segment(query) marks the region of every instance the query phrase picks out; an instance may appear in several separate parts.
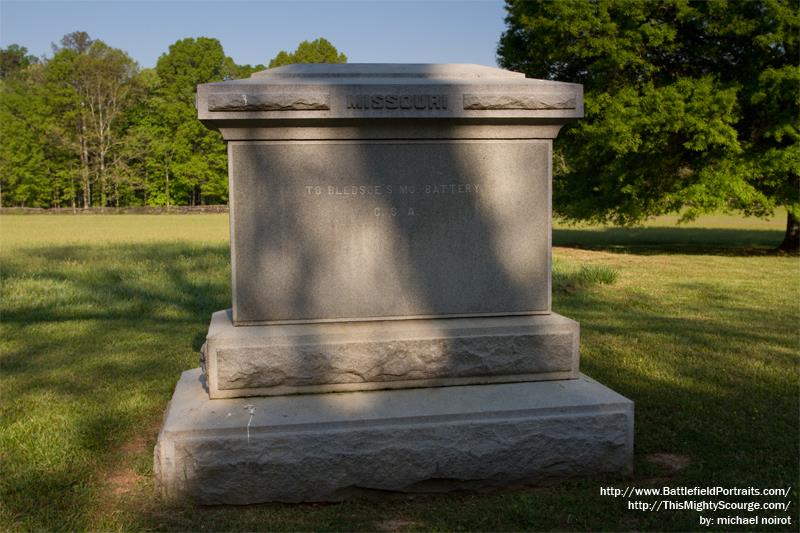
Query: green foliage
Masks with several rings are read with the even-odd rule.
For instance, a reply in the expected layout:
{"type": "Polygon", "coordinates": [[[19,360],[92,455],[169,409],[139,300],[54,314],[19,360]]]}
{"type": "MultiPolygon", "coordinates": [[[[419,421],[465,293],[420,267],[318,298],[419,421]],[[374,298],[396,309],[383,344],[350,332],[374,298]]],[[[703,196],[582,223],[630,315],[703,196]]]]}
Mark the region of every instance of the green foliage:
{"type": "Polygon", "coordinates": [[[194,97],[197,84],[219,81],[239,75],[240,70],[229,57],[225,56],[222,46],[217,39],[201,37],[196,39],[183,39],[170,46],[169,51],[159,58],[155,71],[157,86],[150,96],[149,109],[142,120],[140,133],[146,138],[152,140],[152,157],[161,161],[156,171],[158,187],[148,203],[153,205],[223,203],[227,202],[227,170],[226,147],[219,133],[209,130],[197,121],[194,97]]]}
{"type": "Polygon", "coordinates": [[[29,66],[38,62],[38,59],[34,56],[27,54],[27,49],[16,44],[12,44],[5,48],[0,48],[0,79],[5,79],[25,69],[29,66]]]}
{"type": "Polygon", "coordinates": [[[568,0],[557,2],[507,0],[507,28],[497,49],[501,65],[536,77],[584,84],[586,118],[569,127],[555,143],[562,162],[557,168],[554,199],[557,212],[568,219],[633,224],[652,216],[681,210],[686,220],[715,210],[738,210],[747,214],[767,215],[778,205],[785,206],[791,216],[800,214],[800,161],[798,154],[798,115],[800,108],[800,68],[796,63],[800,52],[800,12],[796,2],[777,0],[752,1],[646,0],[568,0]]]}
{"type": "Polygon", "coordinates": [[[149,205],[173,205],[223,203],[227,201],[227,171],[226,148],[220,135],[204,127],[197,121],[194,97],[197,85],[247,75],[261,66],[238,66],[225,54],[219,40],[203,37],[195,39],[189,38],[175,42],[159,59],[155,69],[142,71],[140,78],[145,91],[142,99],[130,110],[131,124],[127,140],[126,158],[131,169],[131,175],[139,179],[142,203],[149,205]]]}
{"type": "Polygon", "coordinates": [[[121,198],[120,181],[116,178],[119,171],[119,146],[125,134],[125,110],[134,94],[138,66],[124,51],[111,47],[99,40],[92,40],[83,32],[75,32],[63,38],[64,47],[56,51],[53,58],[45,64],[45,86],[52,113],[61,118],[59,139],[63,149],[70,150],[80,169],[80,187],[83,206],[120,204],[121,198]]]}
{"type": "Polygon", "coordinates": [[[71,50],[79,54],[87,52],[90,48],[93,42],[93,40],[86,31],[75,31],[64,36],[60,41],[63,49],[71,50]]]}
{"type": "MultiPolygon", "coordinates": [[[[86,32],[76,31],[64,36],[50,58],[39,63],[16,44],[0,50],[0,136],[0,200],[3,206],[54,207],[80,207],[122,205],[187,205],[227,203],[228,195],[226,147],[219,133],[207,129],[197,120],[194,101],[197,84],[247,77],[264,65],[237,65],[224,51],[218,40],[205,37],[183,39],[172,44],[153,69],[141,70],[127,54],[89,36],[86,32]]],[[[347,61],[325,38],[301,44],[289,62],[347,61]]]]}
{"type": "Polygon", "coordinates": [[[0,144],[0,190],[3,196],[3,203],[25,206],[39,206],[48,201],[47,177],[45,170],[46,157],[44,147],[39,141],[42,135],[39,126],[46,117],[42,112],[41,95],[35,92],[36,85],[25,79],[16,79],[0,82],[0,138],[4,139],[0,144]]]}
{"type": "Polygon", "coordinates": [[[43,64],[33,64],[10,78],[0,81],[0,170],[0,191],[3,205],[16,205],[34,207],[60,206],[63,202],[68,204],[76,194],[77,164],[70,150],[66,139],[69,133],[59,115],[54,112],[59,101],[57,94],[51,91],[45,79],[46,72],[43,64]]]}
{"type": "Polygon", "coordinates": [[[91,38],[86,32],[73,32],[62,38],[52,57],[39,64],[27,55],[25,49],[14,44],[0,51],[3,71],[0,88],[0,192],[3,206],[55,207],[68,206],[79,207],[121,205],[159,205],[225,203],[228,196],[226,150],[220,135],[203,127],[197,120],[193,98],[198,84],[248,76],[264,66],[236,65],[216,39],[202,37],[177,41],[159,59],[155,69],[140,69],[126,53],[91,38]]]}
{"type": "Polygon", "coordinates": [[[269,63],[269,68],[273,68],[286,65],[298,63],[346,63],[347,59],[346,55],[340,52],[327,40],[323,38],[319,38],[313,41],[302,41],[294,52],[288,53],[285,51],[280,51],[269,63]]]}
{"type": "Polygon", "coordinates": [[[554,260],[552,267],[552,280],[553,290],[557,292],[574,292],[578,290],[590,288],[595,285],[609,285],[615,283],[619,274],[617,269],[601,264],[576,264],[559,260],[554,260]]]}
{"type": "Polygon", "coordinates": [[[162,83],[162,94],[181,99],[186,103],[192,104],[197,84],[209,81],[220,81],[233,72],[232,62],[228,62],[221,45],[218,40],[204,37],[196,38],[187,38],[170,45],[169,51],[158,59],[156,71],[162,83]]]}

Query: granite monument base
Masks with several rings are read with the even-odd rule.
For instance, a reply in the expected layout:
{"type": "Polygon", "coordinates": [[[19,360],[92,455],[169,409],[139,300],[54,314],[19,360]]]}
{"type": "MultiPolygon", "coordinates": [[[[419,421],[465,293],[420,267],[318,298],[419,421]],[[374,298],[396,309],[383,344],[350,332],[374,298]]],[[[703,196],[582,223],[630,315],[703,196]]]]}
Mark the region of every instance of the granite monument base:
{"type": "Polygon", "coordinates": [[[633,402],[583,375],[577,379],[549,381],[212,400],[208,398],[200,368],[184,372],[168,407],[155,450],[155,472],[157,487],[164,498],[188,500],[203,504],[250,504],[264,502],[334,501],[389,492],[427,492],[544,481],[596,474],[629,473],[632,468],[633,436],[633,402]]]}
{"type": "Polygon", "coordinates": [[[230,309],[214,313],[201,354],[201,361],[211,399],[223,398],[459,385],[577,378],[579,374],[579,323],[555,313],[523,316],[422,319],[274,325],[234,327],[230,309]]]}

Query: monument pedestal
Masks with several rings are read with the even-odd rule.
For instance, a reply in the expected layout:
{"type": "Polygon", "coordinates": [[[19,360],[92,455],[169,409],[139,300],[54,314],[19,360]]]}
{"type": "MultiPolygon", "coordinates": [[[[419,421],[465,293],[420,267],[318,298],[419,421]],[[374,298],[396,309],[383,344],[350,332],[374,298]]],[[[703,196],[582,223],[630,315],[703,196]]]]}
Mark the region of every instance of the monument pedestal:
{"type": "Polygon", "coordinates": [[[184,371],[168,408],[155,451],[155,473],[159,490],[165,498],[188,499],[203,504],[249,504],[270,501],[334,501],[376,492],[431,492],[515,483],[536,483],[551,479],[632,471],[633,402],[583,375],[577,379],[515,383],[211,400],[203,385],[200,369],[184,371]]]}
{"type": "Polygon", "coordinates": [[[579,373],[579,325],[551,311],[552,142],[562,125],[584,115],[581,85],[524,78],[524,74],[473,65],[305,64],[268,69],[245,79],[198,85],[198,118],[228,141],[232,310],[215,313],[202,352],[202,368],[184,373],[168,409],[155,451],[155,479],[163,495],[208,504],[336,500],[378,491],[435,491],[631,471],[634,404],[579,373]]]}
{"type": "Polygon", "coordinates": [[[554,313],[541,315],[494,317],[419,319],[277,325],[234,326],[230,309],[214,313],[201,354],[202,365],[211,398],[335,392],[577,378],[579,374],[579,323],[554,313]]]}

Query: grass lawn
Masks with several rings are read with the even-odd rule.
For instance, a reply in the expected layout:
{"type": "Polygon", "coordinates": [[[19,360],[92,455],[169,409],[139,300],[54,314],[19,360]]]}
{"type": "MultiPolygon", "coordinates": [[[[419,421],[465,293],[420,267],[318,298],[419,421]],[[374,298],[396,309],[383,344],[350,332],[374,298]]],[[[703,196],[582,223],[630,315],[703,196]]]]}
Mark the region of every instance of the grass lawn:
{"type": "MultiPolygon", "coordinates": [[[[756,526],[759,531],[797,531],[800,435],[799,423],[800,259],[770,252],[783,237],[784,217],[765,222],[712,216],[680,229],[662,218],[643,228],[628,230],[559,226],[554,231],[554,311],[580,321],[583,371],[636,402],[635,473],[631,478],[592,478],[543,487],[521,487],[493,492],[397,498],[374,502],[203,508],[162,504],[153,494],[152,453],[162,415],[181,371],[198,366],[198,353],[212,312],[230,306],[227,215],[0,216],[0,530],[559,530],[700,530],[697,511],[629,511],[625,499],[600,496],[600,486],[793,488],[789,512],[707,511],[703,516],[792,516],[792,526],[756,526]]],[[[732,501],[786,501],[781,498],[723,498],[732,501]]],[[[718,500],[722,498],[676,497],[672,500],[718,500]]]]}

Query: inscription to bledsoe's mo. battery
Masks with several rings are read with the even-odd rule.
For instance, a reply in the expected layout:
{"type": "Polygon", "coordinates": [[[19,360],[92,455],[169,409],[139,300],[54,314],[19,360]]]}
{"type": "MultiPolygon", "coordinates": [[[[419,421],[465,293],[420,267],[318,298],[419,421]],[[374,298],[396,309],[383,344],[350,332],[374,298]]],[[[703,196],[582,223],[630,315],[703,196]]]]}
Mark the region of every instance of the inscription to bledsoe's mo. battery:
{"type": "Polygon", "coordinates": [[[358,196],[375,196],[397,194],[421,194],[426,195],[478,193],[481,188],[481,184],[463,183],[445,184],[406,185],[402,184],[398,185],[387,184],[375,185],[334,185],[320,186],[304,185],[306,195],[358,196]]]}
{"type": "Polygon", "coordinates": [[[347,109],[357,109],[361,110],[378,109],[395,109],[436,110],[446,110],[448,104],[447,95],[443,94],[353,94],[347,96],[347,109]]]}
{"type": "MultiPolygon", "coordinates": [[[[447,184],[426,184],[422,185],[396,184],[364,185],[305,185],[304,189],[306,196],[362,197],[379,197],[393,195],[398,195],[413,199],[430,196],[476,194],[483,190],[482,185],[475,183],[451,183],[447,184]]],[[[373,214],[377,217],[389,216],[393,217],[404,216],[416,216],[420,211],[418,207],[412,206],[397,207],[373,206],[373,214]]]]}

